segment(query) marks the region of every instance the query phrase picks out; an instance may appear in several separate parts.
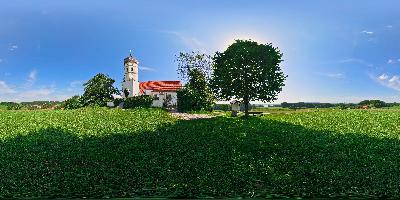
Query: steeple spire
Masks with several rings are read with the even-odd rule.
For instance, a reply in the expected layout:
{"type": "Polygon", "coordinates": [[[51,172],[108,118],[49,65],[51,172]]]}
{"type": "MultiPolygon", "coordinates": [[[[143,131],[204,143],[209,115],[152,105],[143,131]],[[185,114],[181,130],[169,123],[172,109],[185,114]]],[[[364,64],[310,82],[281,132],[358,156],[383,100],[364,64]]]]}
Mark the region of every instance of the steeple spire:
{"type": "Polygon", "coordinates": [[[129,97],[133,96],[137,96],[139,94],[139,90],[138,71],[138,66],[139,62],[132,56],[132,50],[128,51],[130,52],[129,56],[124,59],[124,80],[122,84],[123,91],[127,90],[128,92],[129,90],[129,97]]]}

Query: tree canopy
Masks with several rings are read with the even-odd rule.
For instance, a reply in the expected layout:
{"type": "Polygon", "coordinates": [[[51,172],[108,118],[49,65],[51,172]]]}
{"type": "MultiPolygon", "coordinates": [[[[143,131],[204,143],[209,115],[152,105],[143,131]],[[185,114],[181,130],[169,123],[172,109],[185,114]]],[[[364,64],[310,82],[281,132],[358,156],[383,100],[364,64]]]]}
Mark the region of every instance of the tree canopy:
{"type": "Polygon", "coordinates": [[[84,93],[81,98],[85,106],[89,105],[102,106],[106,106],[107,102],[113,101],[113,94],[120,94],[120,93],[117,88],[116,89],[113,85],[116,81],[111,78],[110,78],[106,75],[101,73],[100,72],[82,86],[86,87],[84,89],[84,93]]]}
{"type": "Polygon", "coordinates": [[[213,68],[213,72],[211,80],[211,86],[216,96],[219,100],[225,100],[238,99],[242,100],[245,105],[246,117],[248,114],[248,105],[250,101],[259,100],[265,102],[270,102],[276,100],[279,93],[284,85],[284,82],[287,76],[281,71],[280,64],[283,60],[282,59],[283,54],[275,47],[273,47],[271,43],[267,44],[258,44],[257,42],[249,40],[237,40],[232,44],[223,52],[217,52],[213,59],[214,63],[213,68]]]}
{"type": "Polygon", "coordinates": [[[180,52],[176,57],[176,61],[178,64],[178,68],[177,70],[178,74],[183,81],[189,81],[190,77],[189,73],[191,72],[189,71],[195,70],[199,71],[204,75],[206,80],[208,80],[209,79],[211,74],[212,58],[210,55],[203,53],[197,52],[191,51],[193,52],[180,52]]]}
{"type": "Polygon", "coordinates": [[[368,106],[372,107],[377,108],[385,107],[386,105],[387,104],[383,101],[379,100],[365,100],[361,101],[358,105],[363,106],[368,106]]]}

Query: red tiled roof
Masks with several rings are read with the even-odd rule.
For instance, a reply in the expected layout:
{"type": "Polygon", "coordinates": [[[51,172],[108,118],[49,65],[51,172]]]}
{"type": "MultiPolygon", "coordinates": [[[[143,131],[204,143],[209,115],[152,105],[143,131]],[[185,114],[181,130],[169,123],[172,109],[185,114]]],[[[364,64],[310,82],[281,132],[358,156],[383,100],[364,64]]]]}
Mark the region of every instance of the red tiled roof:
{"type": "Polygon", "coordinates": [[[182,86],[181,82],[179,81],[149,81],[145,82],[140,82],[139,85],[140,94],[144,94],[144,90],[151,90],[154,92],[160,92],[175,91],[181,88],[182,86]]]}

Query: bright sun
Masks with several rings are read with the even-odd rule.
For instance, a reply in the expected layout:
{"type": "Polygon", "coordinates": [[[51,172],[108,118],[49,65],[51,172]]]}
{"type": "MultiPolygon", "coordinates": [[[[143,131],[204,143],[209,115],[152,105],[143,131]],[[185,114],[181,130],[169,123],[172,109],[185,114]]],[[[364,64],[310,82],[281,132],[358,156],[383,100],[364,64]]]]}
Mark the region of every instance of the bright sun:
{"type": "Polygon", "coordinates": [[[243,40],[247,40],[251,39],[252,41],[256,41],[256,42],[265,44],[271,42],[273,42],[272,41],[258,34],[250,33],[236,33],[234,34],[228,35],[224,37],[226,39],[220,40],[224,42],[220,45],[219,45],[218,49],[221,51],[225,50],[228,46],[235,42],[235,40],[239,39],[243,40]]]}

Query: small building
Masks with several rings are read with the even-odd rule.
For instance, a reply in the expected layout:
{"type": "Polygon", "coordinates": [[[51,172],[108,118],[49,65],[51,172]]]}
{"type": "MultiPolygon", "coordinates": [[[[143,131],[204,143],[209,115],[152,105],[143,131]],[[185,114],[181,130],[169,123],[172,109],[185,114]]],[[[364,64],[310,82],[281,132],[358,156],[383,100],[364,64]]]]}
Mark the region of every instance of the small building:
{"type": "Polygon", "coordinates": [[[367,105],[363,105],[359,108],[364,109],[368,109],[371,108],[367,105]]]}
{"type": "Polygon", "coordinates": [[[237,100],[234,100],[230,102],[231,106],[231,110],[234,111],[238,112],[239,111],[241,110],[241,102],[237,100]]]}

